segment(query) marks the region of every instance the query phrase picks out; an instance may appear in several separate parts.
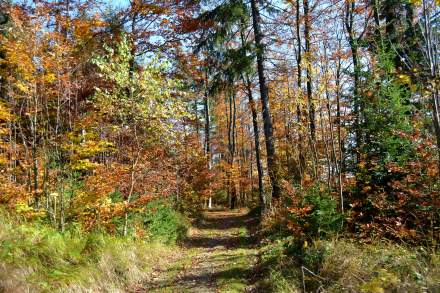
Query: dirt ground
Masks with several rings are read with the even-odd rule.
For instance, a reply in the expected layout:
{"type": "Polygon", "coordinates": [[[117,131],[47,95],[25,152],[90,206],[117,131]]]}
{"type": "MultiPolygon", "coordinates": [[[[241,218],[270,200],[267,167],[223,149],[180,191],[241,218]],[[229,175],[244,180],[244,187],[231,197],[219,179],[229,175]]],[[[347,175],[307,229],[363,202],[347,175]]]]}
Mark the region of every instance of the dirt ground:
{"type": "Polygon", "coordinates": [[[167,265],[154,271],[149,278],[130,292],[254,292],[252,281],[254,277],[254,270],[257,260],[257,251],[254,240],[249,231],[256,225],[255,219],[247,215],[247,210],[217,210],[206,212],[202,221],[190,229],[189,236],[182,247],[176,248],[179,252],[167,265]]]}

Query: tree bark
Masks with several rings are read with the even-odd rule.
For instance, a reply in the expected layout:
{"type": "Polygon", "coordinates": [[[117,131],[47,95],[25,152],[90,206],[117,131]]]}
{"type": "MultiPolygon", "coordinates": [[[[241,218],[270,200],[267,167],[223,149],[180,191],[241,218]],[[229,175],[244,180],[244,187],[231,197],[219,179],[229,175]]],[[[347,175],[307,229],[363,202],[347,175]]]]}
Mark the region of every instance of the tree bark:
{"type": "Polygon", "coordinates": [[[259,133],[258,120],[257,112],[255,106],[255,104],[252,93],[251,82],[248,76],[246,76],[246,81],[243,76],[243,80],[245,83],[249,102],[249,106],[251,110],[253,129],[254,135],[255,149],[256,161],[258,176],[258,192],[261,210],[264,211],[266,208],[266,204],[264,194],[263,176],[264,176],[261,162],[260,143],[259,133]]]}
{"type": "Polygon", "coordinates": [[[233,180],[231,171],[234,166],[235,155],[236,145],[236,107],[235,94],[235,90],[232,85],[231,93],[230,91],[229,96],[229,109],[228,138],[229,160],[228,181],[230,193],[229,204],[230,208],[233,209],[236,207],[237,197],[237,193],[234,180],[233,180]]]}
{"type": "Polygon", "coordinates": [[[311,50],[311,45],[310,32],[311,26],[309,4],[309,0],[303,0],[304,20],[304,28],[305,50],[305,54],[307,59],[306,66],[306,80],[307,98],[309,110],[309,116],[310,132],[313,145],[316,139],[315,111],[315,107],[313,102],[312,91],[312,81],[311,50]]]}
{"type": "Polygon", "coordinates": [[[344,148],[342,138],[342,132],[341,125],[342,127],[341,114],[341,101],[340,103],[341,91],[340,79],[341,73],[341,66],[342,66],[340,57],[339,57],[336,68],[336,78],[335,82],[336,88],[336,104],[337,102],[336,116],[338,143],[339,158],[338,171],[338,182],[340,202],[341,212],[344,213],[344,207],[343,188],[342,175],[344,167],[344,148]]]}
{"type": "Polygon", "coordinates": [[[356,153],[357,162],[361,161],[360,160],[360,154],[359,149],[361,145],[361,128],[360,130],[361,110],[359,96],[360,67],[359,61],[358,50],[358,39],[354,37],[353,22],[353,16],[355,8],[355,1],[346,2],[345,7],[345,25],[347,32],[347,36],[351,51],[352,54],[353,70],[354,83],[353,88],[353,109],[355,117],[354,125],[355,131],[356,153]]]}
{"type": "Polygon", "coordinates": [[[257,62],[257,67],[259,79],[260,93],[264,126],[264,130],[267,156],[267,166],[272,188],[272,198],[277,200],[280,196],[280,190],[278,174],[276,163],[276,154],[273,133],[273,126],[271,118],[269,100],[268,89],[265,75],[264,58],[264,47],[262,43],[262,34],[260,26],[261,20],[257,0],[251,0],[251,6],[255,39],[257,62]]]}
{"type": "MultiPolygon", "coordinates": [[[[299,94],[297,98],[302,99],[302,40],[300,29],[301,25],[300,14],[300,0],[296,0],[296,26],[297,48],[296,58],[297,64],[297,85],[299,94]]],[[[301,105],[300,101],[297,101],[297,113],[298,135],[298,166],[299,176],[298,180],[300,182],[304,172],[305,166],[305,157],[303,151],[303,137],[301,128],[302,122],[302,112],[301,105]]]]}
{"type": "MultiPolygon", "coordinates": [[[[423,36],[424,44],[424,48],[422,48],[424,51],[426,60],[429,65],[429,78],[433,83],[435,85],[435,81],[440,77],[440,63],[438,57],[437,59],[438,51],[440,46],[438,38],[435,38],[435,33],[431,30],[433,30],[433,25],[431,21],[431,10],[428,5],[427,0],[423,0],[422,3],[423,11],[422,9],[423,25],[421,28],[423,36]]],[[[434,85],[432,89],[431,100],[434,133],[436,137],[438,156],[438,166],[440,170],[440,96],[439,91],[434,85]]]]}
{"type": "MultiPolygon", "coordinates": [[[[208,85],[208,74],[206,71],[205,82],[205,90],[203,102],[204,106],[205,124],[205,152],[207,163],[207,167],[210,172],[211,169],[211,161],[212,157],[211,153],[210,130],[210,121],[209,106],[208,85]]],[[[210,196],[208,200],[208,208],[211,209],[212,207],[212,197],[210,196]]]]}

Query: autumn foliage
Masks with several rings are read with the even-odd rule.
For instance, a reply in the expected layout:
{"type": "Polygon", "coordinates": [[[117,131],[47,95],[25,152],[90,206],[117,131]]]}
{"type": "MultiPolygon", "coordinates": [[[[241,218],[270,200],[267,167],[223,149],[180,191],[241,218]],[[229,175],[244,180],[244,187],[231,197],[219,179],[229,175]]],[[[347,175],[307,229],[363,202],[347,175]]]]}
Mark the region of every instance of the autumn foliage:
{"type": "Polygon", "coordinates": [[[148,221],[145,217],[157,201],[195,219],[203,208],[216,204],[233,208],[242,207],[257,208],[265,226],[302,239],[325,238],[338,233],[347,233],[364,241],[383,238],[420,244],[438,243],[440,211],[439,155],[440,135],[439,113],[438,26],[429,24],[438,20],[438,1],[266,1],[227,0],[220,3],[213,1],[132,1],[120,7],[108,7],[97,1],[36,1],[32,4],[2,2],[0,6],[0,204],[32,220],[43,220],[62,230],[76,225],[87,231],[102,229],[120,235],[147,235],[148,221]]]}

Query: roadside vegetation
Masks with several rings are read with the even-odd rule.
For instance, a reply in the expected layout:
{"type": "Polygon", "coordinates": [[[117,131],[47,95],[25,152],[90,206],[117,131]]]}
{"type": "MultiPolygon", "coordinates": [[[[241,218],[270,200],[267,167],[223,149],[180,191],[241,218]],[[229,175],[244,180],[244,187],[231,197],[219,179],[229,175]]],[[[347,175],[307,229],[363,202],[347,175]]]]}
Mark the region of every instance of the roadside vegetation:
{"type": "MultiPolygon", "coordinates": [[[[142,281],[155,269],[166,264],[169,259],[179,252],[179,248],[176,244],[175,240],[184,236],[185,232],[178,230],[170,231],[170,219],[164,220],[163,211],[158,218],[154,218],[152,223],[156,225],[159,220],[164,230],[158,231],[154,226],[148,239],[137,237],[122,237],[109,234],[103,231],[84,232],[74,226],[70,227],[62,232],[42,222],[35,221],[29,222],[21,217],[10,213],[2,209],[0,213],[0,288],[5,292],[49,292],[54,290],[58,292],[82,292],[89,291],[122,292],[134,284],[142,281]]],[[[183,228],[178,224],[179,229],[183,228]]]]}
{"type": "Polygon", "coordinates": [[[438,252],[428,250],[424,247],[415,247],[404,245],[400,245],[384,240],[376,240],[371,243],[359,243],[351,239],[337,238],[326,240],[319,240],[308,243],[300,243],[291,237],[271,241],[261,248],[261,265],[264,271],[265,279],[259,283],[260,287],[269,292],[304,292],[315,292],[319,290],[326,292],[363,292],[368,293],[395,292],[436,292],[440,290],[440,285],[438,281],[440,277],[440,260],[438,252]]]}

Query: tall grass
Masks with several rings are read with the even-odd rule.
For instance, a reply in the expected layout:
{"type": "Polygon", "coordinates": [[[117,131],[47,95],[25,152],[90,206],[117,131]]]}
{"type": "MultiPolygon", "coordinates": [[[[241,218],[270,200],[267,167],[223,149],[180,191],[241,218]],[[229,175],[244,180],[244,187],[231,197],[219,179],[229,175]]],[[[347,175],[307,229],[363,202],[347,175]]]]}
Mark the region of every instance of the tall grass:
{"type": "Polygon", "coordinates": [[[0,209],[0,292],[47,292],[51,291],[66,292],[122,292],[128,287],[144,279],[153,268],[166,261],[176,248],[156,243],[148,243],[138,240],[120,238],[97,232],[91,233],[84,233],[74,230],[62,233],[43,224],[24,222],[0,209]]]}
{"type": "Polygon", "coordinates": [[[268,283],[274,292],[301,292],[305,286],[307,292],[314,292],[318,290],[328,292],[355,292],[374,293],[397,292],[440,292],[440,257],[437,251],[428,251],[422,247],[413,247],[400,245],[390,242],[378,242],[370,244],[363,244],[353,241],[341,239],[325,240],[318,240],[306,247],[292,247],[293,243],[292,239],[286,238],[265,246],[262,250],[262,260],[268,269],[267,273],[266,287],[268,283]]]}

